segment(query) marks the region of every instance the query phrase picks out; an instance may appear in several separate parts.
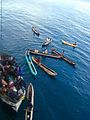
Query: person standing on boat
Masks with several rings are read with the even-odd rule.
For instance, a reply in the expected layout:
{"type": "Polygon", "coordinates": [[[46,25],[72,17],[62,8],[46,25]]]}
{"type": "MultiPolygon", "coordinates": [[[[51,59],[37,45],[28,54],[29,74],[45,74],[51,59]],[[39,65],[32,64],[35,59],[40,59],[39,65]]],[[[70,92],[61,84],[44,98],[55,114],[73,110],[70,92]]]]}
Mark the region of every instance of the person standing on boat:
{"type": "Polygon", "coordinates": [[[25,89],[26,88],[26,84],[21,76],[18,76],[17,80],[15,84],[17,88],[17,93],[18,95],[18,91],[21,87],[21,90],[23,85],[25,89]]]}

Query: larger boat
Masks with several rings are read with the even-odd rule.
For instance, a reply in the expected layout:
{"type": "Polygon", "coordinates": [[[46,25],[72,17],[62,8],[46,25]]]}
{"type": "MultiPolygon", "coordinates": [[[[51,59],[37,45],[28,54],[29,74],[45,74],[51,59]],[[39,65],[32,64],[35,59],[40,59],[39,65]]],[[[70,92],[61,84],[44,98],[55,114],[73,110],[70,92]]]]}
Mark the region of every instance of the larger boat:
{"type": "Polygon", "coordinates": [[[25,57],[30,70],[32,74],[32,75],[36,76],[37,75],[37,71],[32,61],[32,59],[30,55],[30,52],[27,50],[25,53],[25,57]]]}
{"type": "Polygon", "coordinates": [[[33,116],[33,112],[34,104],[34,89],[32,84],[30,83],[28,87],[27,94],[27,100],[28,104],[27,107],[25,111],[26,111],[25,114],[25,120],[32,120],[33,116]]]}
{"type": "Polygon", "coordinates": [[[9,55],[3,54],[1,55],[0,56],[0,99],[10,107],[17,112],[21,104],[24,99],[26,91],[25,88],[25,83],[22,76],[21,76],[20,72],[20,68],[17,64],[15,58],[9,55]]]}

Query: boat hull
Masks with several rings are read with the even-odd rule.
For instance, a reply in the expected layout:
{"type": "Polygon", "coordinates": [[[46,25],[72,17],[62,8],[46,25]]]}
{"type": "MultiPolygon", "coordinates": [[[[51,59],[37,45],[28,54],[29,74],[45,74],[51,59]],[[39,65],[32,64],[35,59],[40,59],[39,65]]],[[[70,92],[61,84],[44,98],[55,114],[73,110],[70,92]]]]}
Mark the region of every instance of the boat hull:
{"type": "Polygon", "coordinates": [[[55,71],[49,68],[43,64],[41,63],[37,63],[34,57],[32,57],[33,62],[35,63],[41,68],[49,75],[52,76],[56,76],[57,74],[55,71]]]}
{"type": "Polygon", "coordinates": [[[57,56],[61,56],[59,55],[63,56],[61,58],[65,61],[72,65],[76,65],[76,63],[66,57],[61,53],[57,52],[59,51],[53,50],[52,53],[56,54],[57,56]]]}
{"type": "Polygon", "coordinates": [[[45,41],[42,45],[42,46],[46,46],[50,44],[52,42],[51,38],[49,41],[45,41]]]}
{"type": "Polygon", "coordinates": [[[33,119],[33,115],[34,103],[34,89],[32,84],[30,83],[28,87],[27,94],[27,99],[32,105],[32,106],[29,111],[29,107],[30,107],[29,105],[25,111],[25,120],[32,120],[33,119]],[[29,99],[29,95],[31,95],[31,99],[29,99]],[[30,89],[31,89],[31,90],[30,91],[30,89]]]}
{"type": "Polygon", "coordinates": [[[37,35],[38,36],[41,34],[33,27],[32,29],[33,33],[37,35]]]}
{"type": "Polygon", "coordinates": [[[29,54],[29,59],[26,54],[25,52],[25,57],[30,70],[32,74],[32,75],[36,76],[37,74],[37,72],[33,63],[30,55],[29,54]],[[29,62],[29,60],[30,60],[30,61],[29,62]]]}
{"type": "Polygon", "coordinates": [[[30,52],[31,54],[43,56],[52,58],[59,59],[61,58],[61,56],[57,56],[57,55],[50,54],[39,52],[35,52],[35,50],[30,50],[30,52]]]}
{"type": "Polygon", "coordinates": [[[67,42],[63,40],[62,39],[62,43],[66,45],[73,46],[71,47],[76,47],[78,46],[67,42]]]}

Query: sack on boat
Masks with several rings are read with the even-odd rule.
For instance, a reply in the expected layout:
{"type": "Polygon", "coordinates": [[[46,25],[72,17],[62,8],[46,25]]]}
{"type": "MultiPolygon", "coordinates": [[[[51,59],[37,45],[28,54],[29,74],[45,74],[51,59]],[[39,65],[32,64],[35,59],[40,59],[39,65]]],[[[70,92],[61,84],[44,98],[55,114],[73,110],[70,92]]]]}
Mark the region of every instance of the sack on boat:
{"type": "Polygon", "coordinates": [[[37,53],[40,51],[36,50],[34,51],[37,53]]]}

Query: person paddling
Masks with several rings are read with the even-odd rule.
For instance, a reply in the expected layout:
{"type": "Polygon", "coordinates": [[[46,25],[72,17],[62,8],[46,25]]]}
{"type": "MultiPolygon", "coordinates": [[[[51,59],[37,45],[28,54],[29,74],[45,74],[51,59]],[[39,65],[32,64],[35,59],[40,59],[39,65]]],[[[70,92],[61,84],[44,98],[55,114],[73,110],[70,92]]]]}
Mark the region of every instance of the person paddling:
{"type": "Polygon", "coordinates": [[[63,57],[64,53],[64,49],[61,54],[63,57]]]}
{"type": "Polygon", "coordinates": [[[75,43],[72,45],[76,45],[76,41],[75,43]]]}

